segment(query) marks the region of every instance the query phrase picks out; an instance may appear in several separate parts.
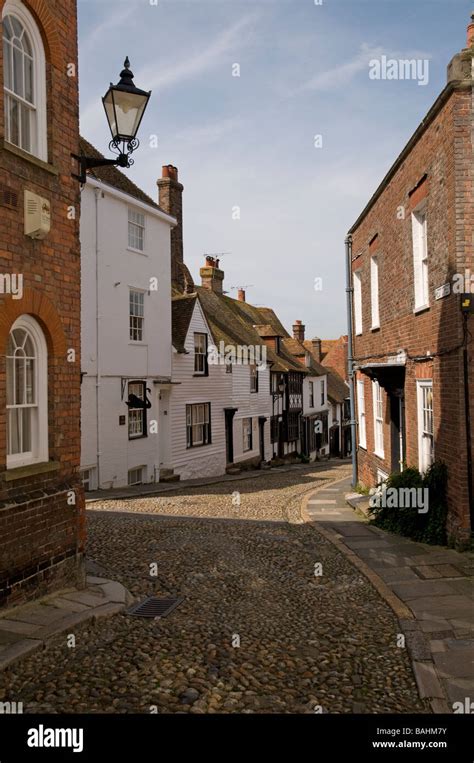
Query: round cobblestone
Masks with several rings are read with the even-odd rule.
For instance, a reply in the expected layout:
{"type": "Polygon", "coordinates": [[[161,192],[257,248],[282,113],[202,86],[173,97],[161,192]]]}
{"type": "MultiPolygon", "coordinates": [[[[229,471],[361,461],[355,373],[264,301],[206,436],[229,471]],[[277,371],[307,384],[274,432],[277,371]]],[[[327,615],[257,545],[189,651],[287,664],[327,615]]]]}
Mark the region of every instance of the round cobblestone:
{"type": "Polygon", "coordinates": [[[148,595],[185,597],[183,602],[167,619],[147,620],[123,614],[76,629],[76,648],[68,648],[65,635],[58,636],[47,648],[13,665],[1,678],[5,698],[23,702],[25,712],[190,713],[315,713],[351,713],[356,709],[371,713],[422,713],[430,711],[419,699],[407,652],[397,647],[398,623],[393,613],[368,582],[333,545],[301,520],[300,505],[303,494],[347,475],[347,465],[322,467],[271,471],[262,476],[211,486],[177,491],[161,496],[91,504],[88,514],[88,555],[108,577],[122,582],[138,601],[148,595]],[[314,564],[322,563],[323,575],[314,576],[314,564]],[[157,576],[150,574],[156,564],[157,576]]]}

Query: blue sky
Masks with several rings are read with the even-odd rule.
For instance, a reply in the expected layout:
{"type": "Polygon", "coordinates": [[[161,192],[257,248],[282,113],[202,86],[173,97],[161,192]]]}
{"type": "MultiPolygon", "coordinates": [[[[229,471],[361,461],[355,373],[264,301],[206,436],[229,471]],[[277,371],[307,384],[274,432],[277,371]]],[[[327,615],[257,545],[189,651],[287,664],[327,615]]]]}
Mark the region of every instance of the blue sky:
{"type": "Polygon", "coordinates": [[[176,164],[184,187],[185,259],[197,283],[204,252],[228,252],[220,263],[225,272],[224,288],[236,296],[231,287],[247,286],[247,299],[254,304],[274,307],[289,331],[295,319],[304,320],[307,337],[335,338],[346,331],[344,265],[344,236],[376,187],[447,81],[445,68],[453,55],[465,46],[466,28],[472,9],[469,0],[324,0],[321,6],[313,0],[156,0],[78,0],[81,110],[81,134],[106,153],[109,138],[101,100],[111,80],[116,82],[125,55],[129,55],[137,86],[154,91],[138,137],[142,142],[129,176],[154,199],[162,164],[176,164]],[[369,77],[369,60],[383,56],[396,59],[429,59],[429,83],[424,86],[415,81],[374,80],[369,77]],[[240,65],[240,77],[231,76],[235,62],[240,65]],[[232,219],[234,207],[240,207],[240,220],[232,219]],[[322,135],[322,147],[315,148],[315,135],[322,135]],[[152,135],[158,135],[158,147],[149,146],[152,135]]]}

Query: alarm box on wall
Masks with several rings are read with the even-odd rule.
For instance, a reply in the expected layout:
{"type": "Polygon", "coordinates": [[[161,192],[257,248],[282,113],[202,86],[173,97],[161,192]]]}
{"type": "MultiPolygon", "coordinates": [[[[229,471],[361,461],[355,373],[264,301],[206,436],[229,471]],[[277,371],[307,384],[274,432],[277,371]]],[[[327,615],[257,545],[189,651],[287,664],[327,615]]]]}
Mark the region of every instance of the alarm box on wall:
{"type": "Polygon", "coordinates": [[[44,239],[49,232],[51,227],[51,208],[50,201],[30,191],[25,191],[24,196],[24,231],[26,235],[34,239],[44,239]]]}

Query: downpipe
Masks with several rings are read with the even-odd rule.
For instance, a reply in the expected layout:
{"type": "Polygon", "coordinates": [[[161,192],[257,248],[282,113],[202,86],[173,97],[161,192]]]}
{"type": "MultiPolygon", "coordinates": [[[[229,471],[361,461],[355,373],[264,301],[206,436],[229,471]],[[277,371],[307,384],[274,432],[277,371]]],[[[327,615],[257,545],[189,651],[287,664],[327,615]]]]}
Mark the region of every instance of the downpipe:
{"type": "Polygon", "coordinates": [[[346,268],[346,299],[347,319],[348,341],[348,373],[350,393],[350,412],[352,472],[352,485],[354,488],[357,484],[357,468],[356,435],[355,400],[355,386],[354,369],[353,346],[353,329],[352,308],[353,292],[352,269],[352,237],[349,233],[345,240],[346,268]]]}

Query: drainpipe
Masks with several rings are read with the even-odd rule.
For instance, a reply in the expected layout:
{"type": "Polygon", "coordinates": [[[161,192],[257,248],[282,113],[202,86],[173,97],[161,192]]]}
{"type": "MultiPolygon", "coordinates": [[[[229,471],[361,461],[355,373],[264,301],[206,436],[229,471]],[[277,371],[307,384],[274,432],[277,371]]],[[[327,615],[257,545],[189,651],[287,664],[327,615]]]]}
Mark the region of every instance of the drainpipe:
{"type": "Polygon", "coordinates": [[[357,465],[356,442],[355,396],[354,392],[355,382],[354,377],[353,340],[352,301],[353,290],[352,275],[352,237],[349,233],[345,240],[346,258],[346,291],[347,313],[348,343],[348,372],[350,392],[350,412],[352,468],[352,486],[355,487],[357,483],[357,465]]]}
{"type": "Polygon", "coordinates": [[[95,259],[96,281],[96,415],[97,465],[97,488],[100,489],[101,485],[100,472],[101,474],[101,429],[100,424],[101,420],[100,409],[101,364],[100,359],[100,338],[99,333],[100,327],[99,304],[99,204],[99,200],[101,195],[101,191],[98,187],[94,189],[95,201],[95,259]]]}

